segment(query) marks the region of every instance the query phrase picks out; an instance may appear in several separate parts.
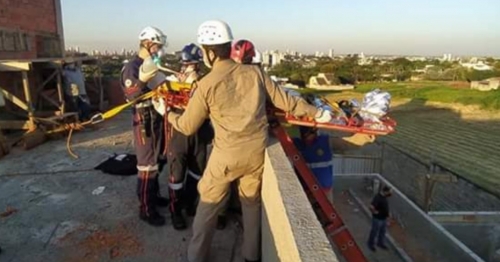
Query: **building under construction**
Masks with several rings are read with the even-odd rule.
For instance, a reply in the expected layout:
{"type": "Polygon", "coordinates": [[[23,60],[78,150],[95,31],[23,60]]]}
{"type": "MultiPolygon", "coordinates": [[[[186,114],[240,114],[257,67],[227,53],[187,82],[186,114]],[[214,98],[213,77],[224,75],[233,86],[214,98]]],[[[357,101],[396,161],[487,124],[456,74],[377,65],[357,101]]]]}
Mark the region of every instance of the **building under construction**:
{"type": "Polygon", "coordinates": [[[87,64],[97,65],[92,79],[87,79],[87,88],[91,104],[100,109],[104,106],[104,95],[99,70],[98,61],[91,57],[65,57],[63,25],[62,21],[61,4],[59,0],[39,0],[17,1],[11,0],[2,2],[0,9],[0,130],[22,130],[31,132],[31,135],[25,135],[25,147],[30,148],[44,140],[39,133],[33,131],[38,130],[44,132],[52,131],[78,121],[77,113],[69,105],[67,95],[64,89],[63,68],[64,63],[74,63],[80,66],[87,64]]]}

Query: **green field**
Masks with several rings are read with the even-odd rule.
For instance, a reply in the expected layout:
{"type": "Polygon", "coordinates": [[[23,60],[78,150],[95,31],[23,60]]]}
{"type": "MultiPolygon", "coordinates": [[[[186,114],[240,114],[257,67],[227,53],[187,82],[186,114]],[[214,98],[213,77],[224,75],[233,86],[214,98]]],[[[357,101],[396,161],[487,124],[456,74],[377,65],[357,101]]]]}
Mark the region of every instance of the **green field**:
{"type": "Polygon", "coordinates": [[[466,83],[460,86],[455,83],[430,82],[367,84],[360,85],[354,92],[345,92],[338,94],[331,94],[327,97],[331,100],[344,99],[348,97],[362,98],[362,94],[376,87],[389,91],[393,96],[394,105],[391,110],[391,115],[398,123],[396,134],[378,138],[397,147],[427,163],[432,158],[440,164],[475,184],[500,197],[500,91],[482,92],[470,90],[466,87],[466,83]],[[478,105],[489,110],[474,110],[463,114],[448,108],[436,108],[424,102],[429,101],[447,103],[459,103],[467,105],[478,105]]]}
{"type": "Polygon", "coordinates": [[[482,109],[496,110],[500,110],[500,90],[484,92],[469,89],[469,84],[466,82],[404,82],[400,83],[371,83],[358,85],[354,92],[365,93],[376,87],[390,92],[393,98],[405,98],[448,103],[459,103],[465,105],[479,105],[482,109]]]}

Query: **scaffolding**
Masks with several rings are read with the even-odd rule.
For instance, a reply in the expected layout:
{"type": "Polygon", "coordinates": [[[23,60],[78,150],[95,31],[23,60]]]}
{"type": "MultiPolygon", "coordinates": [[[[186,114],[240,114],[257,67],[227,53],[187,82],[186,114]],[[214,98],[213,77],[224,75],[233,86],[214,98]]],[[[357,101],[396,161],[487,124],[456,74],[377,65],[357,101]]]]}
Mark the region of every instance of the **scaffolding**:
{"type": "Polygon", "coordinates": [[[63,86],[63,65],[66,63],[75,63],[79,65],[92,65],[93,68],[90,73],[94,81],[93,85],[86,84],[87,92],[97,94],[97,98],[98,110],[102,111],[105,109],[104,92],[102,83],[101,64],[100,60],[94,57],[85,56],[83,57],[71,57],[51,59],[7,60],[0,60],[0,100],[10,101],[15,107],[5,105],[4,112],[8,115],[14,116],[14,119],[10,119],[0,116],[0,130],[24,130],[33,131],[39,128],[47,129],[56,128],[53,123],[75,122],[79,121],[77,112],[67,112],[67,108],[63,86]],[[14,79],[14,84],[7,86],[2,86],[3,83],[2,78],[14,79]],[[21,85],[15,83],[19,83],[20,79],[21,85]]]}

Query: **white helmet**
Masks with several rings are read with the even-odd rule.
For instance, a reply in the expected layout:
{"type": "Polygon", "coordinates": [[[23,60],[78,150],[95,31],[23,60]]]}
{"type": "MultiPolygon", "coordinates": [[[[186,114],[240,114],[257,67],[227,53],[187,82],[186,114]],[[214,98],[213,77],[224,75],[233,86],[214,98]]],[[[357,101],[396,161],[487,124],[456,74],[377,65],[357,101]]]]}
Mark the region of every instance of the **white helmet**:
{"type": "Polygon", "coordinates": [[[233,39],[232,33],[230,27],[225,22],[218,20],[211,20],[205,22],[201,24],[198,30],[198,43],[202,45],[218,45],[228,43],[232,41],[233,39]]]}
{"type": "Polygon", "coordinates": [[[252,60],[252,63],[255,64],[261,64],[262,62],[262,56],[261,52],[260,52],[257,50],[255,50],[255,54],[252,60]]]}
{"type": "Polygon", "coordinates": [[[157,28],[150,26],[148,26],[142,30],[139,36],[139,40],[141,41],[145,40],[149,40],[154,43],[165,46],[168,45],[166,41],[167,37],[162,31],[157,28]]]}

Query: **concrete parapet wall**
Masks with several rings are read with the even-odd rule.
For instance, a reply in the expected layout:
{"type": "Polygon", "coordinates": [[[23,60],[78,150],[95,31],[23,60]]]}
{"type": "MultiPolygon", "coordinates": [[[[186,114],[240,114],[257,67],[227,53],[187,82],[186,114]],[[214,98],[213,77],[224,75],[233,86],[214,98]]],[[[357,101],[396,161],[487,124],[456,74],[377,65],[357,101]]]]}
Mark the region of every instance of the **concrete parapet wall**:
{"type": "Polygon", "coordinates": [[[262,196],[262,261],[269,262],[279,261],[292,262],[306,261],[308,262],[339,261],[336,256],[325,233],[318,220],[293,169],[280,144],[275,140],[271,140],[267,150],[263,177],[262,196]]]}
{"type": "Polygon", "coordinates": [[[429,212],[429,215],[435,220],[440,223],[461,223],[465,224],[488,223],[493,223],[500,224],[500,212],[488,211],[480,212],[482,211],[476,212],[469,212],[465,211],[463,212],[429,212]]]}

